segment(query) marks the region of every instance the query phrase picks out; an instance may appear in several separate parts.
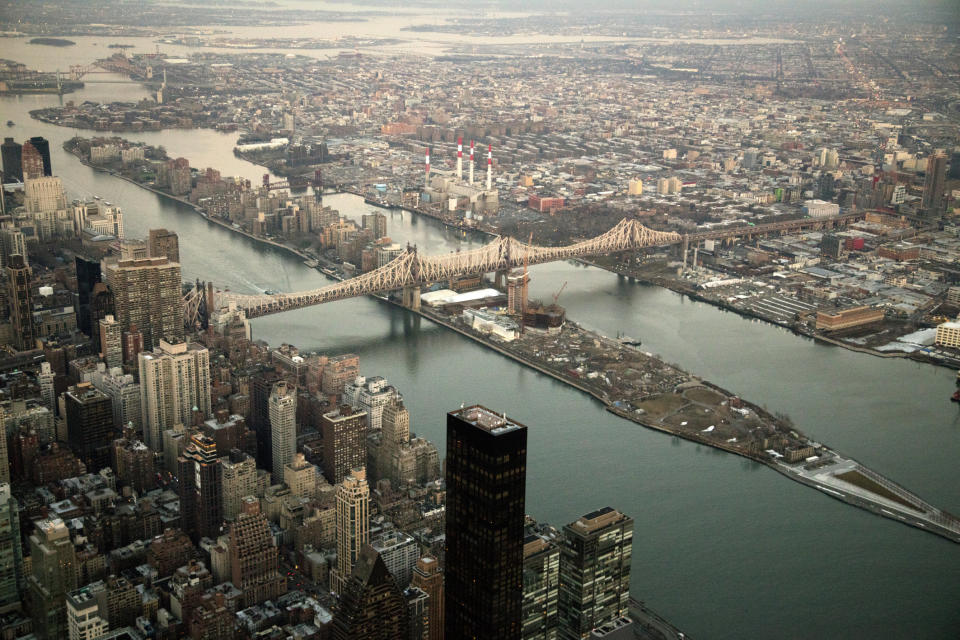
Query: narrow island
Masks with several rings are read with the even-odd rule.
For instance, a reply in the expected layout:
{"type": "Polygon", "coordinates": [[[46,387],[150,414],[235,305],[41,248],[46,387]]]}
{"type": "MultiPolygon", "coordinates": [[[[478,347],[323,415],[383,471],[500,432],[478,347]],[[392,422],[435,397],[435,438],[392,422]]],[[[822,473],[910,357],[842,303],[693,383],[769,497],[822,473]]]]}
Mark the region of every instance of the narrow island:
{"type": "Polygon", "coordinates": [[[72,46],[76,44],[75,42],[70,40],[57,38],[40,37],[34,38],[29,41],[30,44],[63,47],[72,46]]]}

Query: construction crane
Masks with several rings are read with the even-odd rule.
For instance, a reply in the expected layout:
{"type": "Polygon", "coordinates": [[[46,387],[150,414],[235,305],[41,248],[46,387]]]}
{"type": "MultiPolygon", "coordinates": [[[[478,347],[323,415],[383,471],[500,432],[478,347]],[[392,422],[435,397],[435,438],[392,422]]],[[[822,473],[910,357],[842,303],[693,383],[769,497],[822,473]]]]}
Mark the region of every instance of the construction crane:
{"type": "Polygon", "coordinates": [[[554,306],[556,306],[558,301],[558,299],[568,283],[566,280],[561,287],[557,292],[557,293],[553,295],[553,302],[554,306]]]}

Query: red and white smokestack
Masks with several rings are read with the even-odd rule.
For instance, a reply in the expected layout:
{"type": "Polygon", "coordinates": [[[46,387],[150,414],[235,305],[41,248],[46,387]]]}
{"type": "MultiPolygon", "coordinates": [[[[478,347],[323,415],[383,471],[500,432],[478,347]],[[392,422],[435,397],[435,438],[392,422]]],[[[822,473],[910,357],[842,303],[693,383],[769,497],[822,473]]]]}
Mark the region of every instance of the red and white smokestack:
{"type": "Polygon", "coordinates": [[[457,176],[458,180],[462,180],[462,159],[463,161],[462,152],[462,137],[458,137],[457,156],[457,176]]]}
{"type": "Polygon", "coordinates": [[[472,185],[474,182],[474,142],[472,139],[470,143],[469,168],[469,183],[472,185]]]}
{"type": "Polygon", "coordinates": [[[487,191],[492,190],[492,144],[488,145],[487,168],[487,176],[486,187],[487,191]]]}
{"type": "Polygon", "coordinates": [[[425,158],[425,164],[426,184],[429,188],[430,170],[430,149],[426,147],[425,158]]]}

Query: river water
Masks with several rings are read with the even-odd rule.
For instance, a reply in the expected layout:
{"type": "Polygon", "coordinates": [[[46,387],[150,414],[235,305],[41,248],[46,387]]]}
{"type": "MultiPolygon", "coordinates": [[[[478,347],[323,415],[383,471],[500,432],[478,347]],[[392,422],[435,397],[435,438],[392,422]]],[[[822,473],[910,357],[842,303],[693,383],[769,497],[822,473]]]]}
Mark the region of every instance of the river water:
{"type": "MultiPolygon", "coordinates": [[[[848,506],[744,459],[649,430],[609,414],[592,399],[403,310],[364,297],[254,320],[254,336],[276,345],[286,341],[304,349],[359,353],[364,374],[385,376],[404,392],[415,432],[444,447],[445,412],[474,401],[502,411],[529,426],[527,513],[559,526],[608,503],[635,517],[633,593],[697,638],[955,638],[960,627],[960,546],[848,506]]],[[[953,390],[953,372],[902,360],[877,358],[817,344],[770,325],[737,316],[658,288],[635,284],[601,270],[570,263],[555,263],[532,268],[531,296],[547,299],[568,282],[560,300],[572,318],[611,337],[619,331],[643,340],[643,347],[756,403],[790,414],[800,429],[890,477],[939,506],[960,514],[960,414],[947,398],[953,390]]],[[[50,139],[53,165],[73,198],[97,194],[123,207],[127,236],[145,236],[149,228],[163,226],[178,232],[185,278],[201,277],[238,291],[293,291],[322,286],[329,281],[292,257],[210,224],[190,209],[80,164],[59,146],[75,132],[30,120],[28,110],[57,103],[57,96],[0,97],[0,121],[16,121],[6,132],[20,141],[37,134],[50,139]]],[[[231,149],[237,134],[173,131],[132,136],[188,157],[194,167],[209,165],[256,180],[264,170],[234,158],[231,149]]],[[[416,243],[421,251],[437,253],[484,242],[407,213],[388,213],[388,231],[395,241],[416,243]]],[[[91,85],[66,100],[138,99],[145,93],[135,85],[91,85]]],[[[357,218],[370,209],[358,197],[339,195],[325,198],[345,215],[357,218]]],[[[31,64],[33,45],[9,46],[3,56],[31,64]]]]}

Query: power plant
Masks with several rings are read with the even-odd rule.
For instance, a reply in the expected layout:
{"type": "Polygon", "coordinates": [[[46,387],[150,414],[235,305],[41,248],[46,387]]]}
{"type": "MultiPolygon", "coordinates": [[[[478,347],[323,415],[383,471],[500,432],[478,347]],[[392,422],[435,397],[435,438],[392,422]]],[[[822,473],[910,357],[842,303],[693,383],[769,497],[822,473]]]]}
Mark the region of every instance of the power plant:
{"type": "Polygon", "coordinates": [[[457,161],[455,170],[431,169],[430,158],[430,149],[426,148],[425,161],[425,185],[420,197],[420,207],[431,208],[442,214],[462,216],[467,219],[481,220],[486,216],[495,215],[499,206],[499,193],[493,186],[493,166],[492,145],[488,145],[486,183],[484,188],[474,183],[474,150],[475,142],[471,139],[469,156],[468,179],[464,181],[463,170],[463,140],[461,136],[457,142],[457,161]]]}

